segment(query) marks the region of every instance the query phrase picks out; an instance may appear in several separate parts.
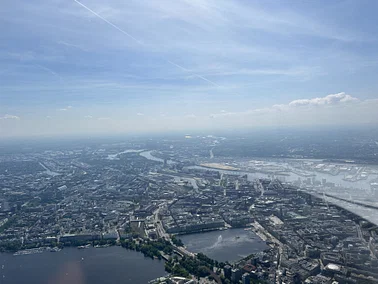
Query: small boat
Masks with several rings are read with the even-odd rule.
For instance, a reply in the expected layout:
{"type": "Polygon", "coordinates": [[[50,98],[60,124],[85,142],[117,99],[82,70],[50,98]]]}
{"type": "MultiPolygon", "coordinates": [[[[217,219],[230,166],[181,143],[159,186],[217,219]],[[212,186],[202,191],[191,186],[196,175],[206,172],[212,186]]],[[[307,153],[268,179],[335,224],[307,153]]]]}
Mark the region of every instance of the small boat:
{"type": "Polygon", "coordinates": [[[81,249],[86,249],[90,248],[91,244],[86,244],[88,245],[79,246],[76,248],[81,249]]]}
{"type": "Polygon", "coordinates": [[[105,248],[110,247],[110,244],[106,244],[104,245],[99,245],[93,246],[96,248],[105,248]]]}
{"type": "Polygon", "coordinates": [[[61,249],[57,247],[52,247],[54,248],[50,248],[50,252],[59,252],[61,249]]]}
{"type": "Polygon", "coordinates": [[[236,236],[235,239],[239,239],[240,237],[241,236],[236,236]]]}

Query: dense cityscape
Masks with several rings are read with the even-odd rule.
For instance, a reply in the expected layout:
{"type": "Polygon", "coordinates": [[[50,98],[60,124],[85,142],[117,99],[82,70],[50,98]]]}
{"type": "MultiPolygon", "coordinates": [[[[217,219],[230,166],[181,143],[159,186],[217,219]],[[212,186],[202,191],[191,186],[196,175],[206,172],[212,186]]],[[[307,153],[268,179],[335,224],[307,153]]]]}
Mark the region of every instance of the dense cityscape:
{"type": "Polygon", "coordinates": [[[378,1],[344,0],[327,1],[271,0],[46,0],[21,1],[1,0],[0,20],[0,284],[342,284],[378,284],[378,16],[378,1]]]}
{"type": "MultiPolygon", "coordinates": [[[[225,147],[231,145],[228,137],[185,135],[185,137],[144,139],[131,139],[120,142],[54,145],[43,150],[39,147],[21,148],[17,151],[4,150],[0,158],[1,219],[0,224],[0,249],[15,256],[59,251],[70,246],[86,249],[90,247],[101,248],[117,245],[127,249],[139,251],[148,257],[165,261],[166,274],[150,283],[378,283],[378,236],[376,206],[378,169],[373,165],[341,160],[318,160],[295,156],[250,158],[247,154],[244,158],[229,156],[225,147]],[[222,243],[222,232],[243,227],[256,242],[265,242],[265,248],[256,253],[246,250],[245,255],[237,260],[212,259],[200,251],[192,251],[181,241],[180,236],[216,230],[220,232],[217,242],[222,243]]],[[[235,242],[241,237],[234,236],[235,242]]]]}

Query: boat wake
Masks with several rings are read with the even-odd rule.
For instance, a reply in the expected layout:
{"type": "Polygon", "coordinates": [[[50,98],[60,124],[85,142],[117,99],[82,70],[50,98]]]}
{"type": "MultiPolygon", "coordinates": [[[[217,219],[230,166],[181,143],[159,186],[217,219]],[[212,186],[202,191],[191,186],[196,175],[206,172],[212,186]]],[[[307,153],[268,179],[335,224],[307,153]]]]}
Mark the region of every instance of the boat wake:
{"type": "Polygon", "coordinates": [[[219,247],[221,244],[223,240],[223,239],[222,235],[219,235],[216,242],[210,247],[209,248],[209,249],[213,249],[219,247]]]}

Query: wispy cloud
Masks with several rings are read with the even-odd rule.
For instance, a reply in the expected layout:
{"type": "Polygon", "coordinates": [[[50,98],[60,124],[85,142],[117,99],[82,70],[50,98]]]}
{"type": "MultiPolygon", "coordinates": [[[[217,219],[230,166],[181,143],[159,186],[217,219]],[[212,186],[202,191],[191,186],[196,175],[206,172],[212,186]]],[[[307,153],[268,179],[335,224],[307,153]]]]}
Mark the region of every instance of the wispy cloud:
{"type": "Polygon", "coordinates": [[[215,113],[210,115],[211,118],[224,117],[236,116],[253,115],[264,114],[276,112],[287,111],[291,111],[299,108],[310,107],[317,107],[334,106],[346,104],[350,104],[362,102],[357,98],[352,96],[344,93],[345,92],[341,92],[336,94],[331,94],[324,97],[320,97],[308,99],[302,99],[294,100],[286,104],[277,104],[270,107],[262,108],[257,108],[244,111],[236,112],[227,112],[223,110],[219,113],[215,113]]]}
{"type": "Polygon", "coordinates": [[[340,93],[327,95],[328,96],[309,99],[305,99],[295,100],[289,103],[288,106],[293,107],[312,106],[333,105],[343,103],[350,103],[359,102],[359,99],[356,98],[343,92],[340,93]]]}
{"type": "Polygon", "coordinates": [[[74,48],[85,52],[88,52],[88,49],[82,47],[82,46],[71,43],[69,43],[61,40],[57,42],[59,44],[70,48],[74,48]]]}
{"type": "Polygon", "coordinates": [[[127,32],[122,29],[105,18],[103,17],[93,10],[79,1],[75,0],[74,0],[75,2],[97,17],[105,22],[114,28],[134,41],[139,44],[143,44],[143,43],[127,32]]]}
{"type": "MultiPolygon", "coordinates": [[[[219,87],[221,86],[216,83],[208,79],[203,76],[198,74],[192,73],[191,75],[207,82],[217,87],[219,87]]],[[[167,62],[172,65],[176,67],[177,67],[183,71],[190,73],[190,70],[178,64],[168,60],[167,62]]]]}
{"type": "Polygon", "coordinates": [[[15,115],[6,114],[2,116],[0,116],[0,120],[20,120],[20,117],[15,115]]]}
{"type": "Polygon", "coordinates": [[[68,106],[63,108],[58,109],[58,111],[63,111],[64,112],[69,110],[73,108],[72,106],[68,106]]]}
{"type": "Polygon", "coordinates": [[[280,69],[251,69],[243,68],[234,70],[233,71],[231,67],[228,71],[210,72],[205,74],[208,76],[238,76],[236,75],[251,76],[260,75],[267,76],[265,75],[272,76],[278,75],[289,76],[295,76],[302,77],[307,75],[314,74],[316,71],[319,75],[319,71],[318,73],[315,68],[308,68],[294,67],[296,68],[280,69]]]}
{"type": "MultiPolygon", "coordinates": [[[[113,23],[100,15],[84,4],[77,0],[74,0],[75,2],[84,8],[97,17],[105,22],[109,25],[116,29],[123,34],[130,38],[135,42],[140,45],[144,46],[143,42],[142,42],[123,29],[113,23]]],[[[215,86],[219,87],[220,86],[216,83],[201,75],[193,73],[192,75],[215,86]]],[[[168,63],[186,72],[190,72],[190,70],[186,68],[181,65],[176,63],[171,60],[165,59],[168,63]]]]}
{"type": "Polygon", "coordinates": [[[287,9],[281,9],[267,10],[261,3],[223,0],[189,1],[177,1],[173,4],[168,0],[158,3],[150,2],[142,5],[161,13],[166,17],[175,19],[208,31],[215,31],[220,28],[236,29],[239,28],[246,28],[284,35],[295,34],[302,34],[333,39],[343,41],[370,40],[362,34],[357,34],[345,29],[333,26],[309,16],[304,16],[300,13],[287,9]]]}
{"type": "MultiPolygon", "coordinates": [[[[372,25],[376,20],[362,3],[335,2],[329,5],[315,1],[307,1],[292,5],[285,1],[201,0],[167,0],[151,1],[97,0],[55,1],[32,0],[19,5],[18,1],[10,1],[2,7],[1,18],[5,24],[2,33],[4,40],[0,44],[0,74],[1,112],[12,114],[24,113],[28,116],[13,125],[25,125],[18,130],[21,134],[41,131],[30,126],[33,122],[52,114],[51,122],[61,120],[69,133],[81,125],[71,122],[83,120],[82,124],[95,131],[101,128],[106,132],[122,127],[154,130],[157,124],[161,129],[190,127],[194,128],[253,125],[254,121],[280,123],[278,115],[294,117],[289,123],[300,121],[306,113],[331,121],[344,110],[355,107],[355,121],[368,120],[367,115],[375,118],[372,107],[377,105],[375,101],[366,101],[376,97],[378,89],[374,75],[378,72],[378,56],[377,25],[372,25]],[[325,96],[330,90],[343,90],[347,88],[357,95],[337,94],[325,96]],[[317,115],[328,110],[329,116],[317,115]],[[213,120],[223,118],[220,124],[213,120]],[[98,122],[111,118],[111,122],[98,122]],[[361,18],[366,21],[349,20],[361,18]],[[67,105],[74,104],[74,109],[67,105]]],[[[315,121],[307,114],[307,121],[315,121]]]]}
{"type": "Polygon", "coordinates": [[[60,80],[62,80],[62,77],[57,73],[51,69],[47,67],[43,66],[39,64],[32,64],[35,66],[42,69],[47,72],[58,78],[60,80]]]}
{"type": "Polygon", "coordinates": [[[55,54],[48,53],[48,54],[37,53],[37,52],[31,50],[17,51],[12,51],[14,50],[6,52],[7,51],[1,51],[0,54],[0,59],[6,59],[15,60],[27,64],[25,63],[38,62],[51,62],[64,60],[64,56],[63,55],[55,54]]]}

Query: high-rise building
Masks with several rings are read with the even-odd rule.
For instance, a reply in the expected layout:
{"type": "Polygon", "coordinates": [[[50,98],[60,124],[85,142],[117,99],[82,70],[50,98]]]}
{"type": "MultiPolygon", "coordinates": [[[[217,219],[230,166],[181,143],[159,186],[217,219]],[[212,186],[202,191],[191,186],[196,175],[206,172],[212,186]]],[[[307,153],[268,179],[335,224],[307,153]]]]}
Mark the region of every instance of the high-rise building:
{"type": "Polygon", "coordinates": [[[229,279],[231,278],[232,268],[230,265],[225,265],[223,269],[224,269],[224,274],[225,278],[229,279]]]}
{"type": "Polygon", "coordinates": [[[231,270],[231,282],[234,283],[238,283],[241,278],[242,274],[242,271],[239,269],[236,268],[231,270]]]}
{"type": "Polygon", "coordinates": [[[250,284],[250,275],[248,273],[244,273],[242,276],[242,283],[245,284],[250,284]]]}

